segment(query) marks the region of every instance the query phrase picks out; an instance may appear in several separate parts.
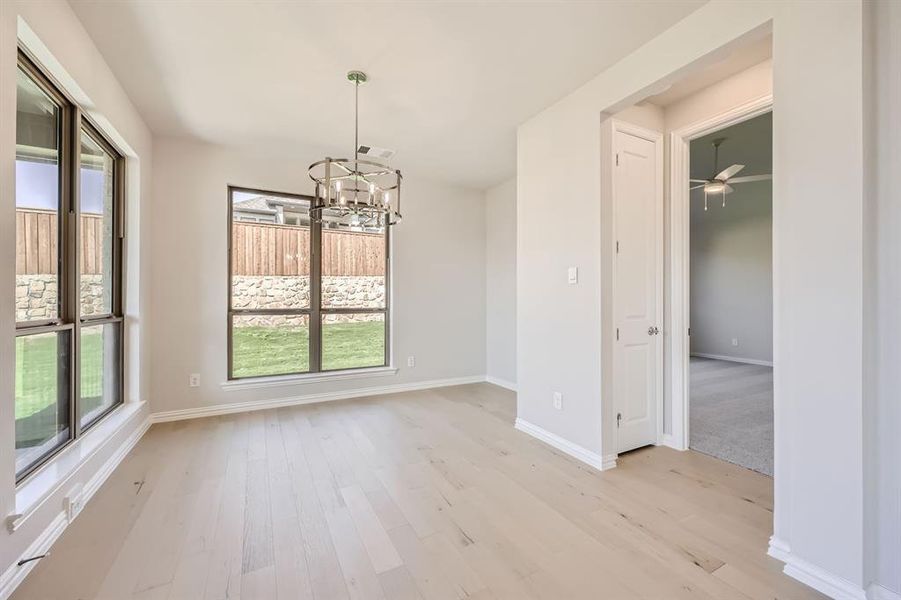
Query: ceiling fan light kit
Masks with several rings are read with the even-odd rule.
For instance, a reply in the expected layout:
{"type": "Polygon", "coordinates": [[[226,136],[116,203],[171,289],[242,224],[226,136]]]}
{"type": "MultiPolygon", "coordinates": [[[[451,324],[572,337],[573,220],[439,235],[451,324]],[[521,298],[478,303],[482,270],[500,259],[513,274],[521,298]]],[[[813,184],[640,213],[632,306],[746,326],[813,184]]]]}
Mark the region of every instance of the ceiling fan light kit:
{"type": "MultiPolygon", "coordinates": [[[[334,226],[355,229],[380,228],[401,223],[400,198],[402,175],[400,170],[391,168],[384,162],[369,157],[374,154],[368,146],[361,147],[359,143],[359,87],[369,79],[365,73],[355,70],[347,73],[347,79],[354,84],[355,103],[354,153],[352,159],[327,157],[309,166],[309,176],[315,185],[314,202],[310,209],[310,217],[316,222],[327,222],[334,226]],[[360,158],[362,152],[367,158],[360,158]]],[[[393,152],[376,148],[381,156],[391,157],[393,152]]]]}
{"type": "MultiPolygon", "coordinates": [[[[696,189],[703,188],[704,194],[704,210],[708,211],[708,196],[716,194],[722,194],[722,207],[726,206],[726,195],[733,191],[731,183],[742,183],[773,179],[771,174],[737,177],[733,177],[743,169],[746,165],[734,164],[708,179],[690,179],[690,182],[699,184],[689,188],[690,191],[696,189]]],[[[714,148],[714,173],[718,167],[718,153],[719,147],[727,138],[718,138],[713,140],[712,144],[714,148]]]]}

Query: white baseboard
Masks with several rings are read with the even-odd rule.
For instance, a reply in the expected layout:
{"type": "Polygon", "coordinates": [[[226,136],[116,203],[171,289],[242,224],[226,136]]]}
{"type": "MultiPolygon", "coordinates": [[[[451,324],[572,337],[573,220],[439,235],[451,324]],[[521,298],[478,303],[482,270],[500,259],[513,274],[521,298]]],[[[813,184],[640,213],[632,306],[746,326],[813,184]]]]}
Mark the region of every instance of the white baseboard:
{"type": "Polygon", "coordinates": [[[901,593],[890,590],[878,584],[874,583],[869,586],[867,590],[867,600],[901,600],[901,593]]]}
{"type": "MultiPolygon", "coordinates": [[[[19,559],[46,554],[68,525],[65,512],[61,511],[30,545],[19,559]]],[[[21,583],[30,571],[36,566],[39,561],[32,561],[21,566],[16,561],[0,577],[0,600],[7,600],[21,583]]]]}
{"type": "Polygon", "coordinates": [[[767,554],[771,557],[784,563],[787,563],[790,558],[791,554],[789,545],[785,541],[775,537],[776,536],[771,536],[769,540],[768,550],[767,554]]]}
{"type": "Polygon", "coordinates": [[[695,357],[712,359],[733,362],[763,366],[773,367],[773,362],[749,358],[738,357],[705,353],[698,353],[692,352],[690,356],[695,357]]]}
{"type": "Polygon", "coordinates": [[[867,600],[867,594],[863,588],[839,576],[833,574],[811,563],[795,557],[790,557],[784,568],[784,573],[836,600],[867,600]]]}
{"type": "MultiPolygon", "coordinates": [[[[102,485],[137,443],[150,427],[151,422],[148,417],[116,450],[104,463],[85,485],[82,493],[83,502],[86,503],[102,485]]],[[[49,524],[28,547],[18,560],[20,560],[48,553],[53,544],[70,524],[65,509],[59,511],[49,524]]],[[[20,566],[16,560],[0,577],[0,600],[7,600],[39,561],[32,561],[20,566]]]]}
{"type": "Polygon", "coordinates": [[[492,384],[509,390],[515,392],[517,391],[517,384],[513,382],[503,379],[494,377],[489,375],[485,377],[485,381],[492,384]]]}
{"type": "Polygon", "coordinates": [[[154,423],[166,422],[261,410],[323,402],[420,390],[474,383],[483,383],[487,378],[483,375],[464,377],[360,388],[331,392],[304,395],[268,400],[231,403],[153,413],[151,417],[154,423]]]}
{"type": "MultiPolygon", "coordinates": [[[[874,586],[870,586],[870,594],[858,585],[832,573],[814,564],[793,555],[788,544],[782,540],[771,536],[768,551],[768,555],[785,563],[783,573],[836,600],[872,600],[879,596],[872,596],[874,586]]],[[[890,591],[880,586],[875,586],[890,593],[890,591]]]]}
{"type": "Polygon", "coordinates": [[[536,425],[517,417],[515,423],[515,428],[533,437],[600,471],[608,470],[616,466],[616,455],[602,456],[590,451],[536,425]]]}

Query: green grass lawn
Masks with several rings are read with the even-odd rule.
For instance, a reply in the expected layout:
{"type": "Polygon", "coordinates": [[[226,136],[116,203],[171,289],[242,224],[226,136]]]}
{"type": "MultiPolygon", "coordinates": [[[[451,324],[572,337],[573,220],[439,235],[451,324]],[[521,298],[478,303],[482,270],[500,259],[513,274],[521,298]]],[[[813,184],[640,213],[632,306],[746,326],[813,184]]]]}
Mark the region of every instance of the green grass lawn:
{"type": "MultiPolygon", "coordinates": [[[[55,403],[58,395],[57,334],[40,334],[32,336],[24,336],[16,338],[15,415],[17,420],[25,418],[55,403]]],[[[102,388],[102,359],[101,336],[99,332],[84,330],[82,337],[82,397],[89,399],[97,399],[98,404],[102,388]]],[[[85,406],[86,411],[93,407],[85,406]]]]}
{"type": "MultiPolygon", "coordinates": [[[[234,377],[241,377],[304,372],[309,370],[308,331],[307,327],[235,327],[234,332],[234,377]]],[[[24,419],[56,403],[58,394],[57,334],[44,334],[16,338],[16,395],[15,412],[16,420],[24,419]]],[[[384,364],[384,343],[385,329],[383,321],[323,324],[322,354],[323,370],[331,370],[375,366],[384,364]]],[[[100,403],[102,390],[102,337],[97,329],[92,332],[86,329],[82,333],[81,375],[82,389],[82,408],[85,413],[100,403]]]]}
{"type": "MultiPolygon", "coordinates": [[[[233,331],[233,377],[245,377],[304,372],[309,370],[308,327],[235,327],[233,331]]],[[[330,370],[376,366],[384,364],[385,325],[383,321],[324,324],[322,334],[322,370],[330,370]]]]}

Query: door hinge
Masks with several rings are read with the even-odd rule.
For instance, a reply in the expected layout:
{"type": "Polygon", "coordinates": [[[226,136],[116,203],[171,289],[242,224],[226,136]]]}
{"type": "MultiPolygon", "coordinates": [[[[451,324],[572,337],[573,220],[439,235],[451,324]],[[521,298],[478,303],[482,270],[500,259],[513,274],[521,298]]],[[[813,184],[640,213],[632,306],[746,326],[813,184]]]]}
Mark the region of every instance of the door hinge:
{"type": "Polygon", "coordinates": [[[616,328],[616,340],[618,341],[620,339],[620,335],[619,328],[616,328]]]}
{"type": "Polygon", "coordinates": [[[619,158],[619,153],[616,153],[615,158],[615,162],[616,166],[619,166],[620,163],[619,158]]]}
{"type": "Polygon", "coordinates": [[[620,250],[620,244],[618,240],[616,242],[616,253],[618,254],[620,250]]]}
{"type": "Polygon", "coordinates": [[[616,420],[617,418],[617,428],[619,428],[621,424],[622,416],[622,414],[621,413],[617,413],[616,420]]]}
{"type": "Polygon", "coordinates": [[[687,333],[690,338],[691,335],[691,329],[689,326],[687,333]]]}

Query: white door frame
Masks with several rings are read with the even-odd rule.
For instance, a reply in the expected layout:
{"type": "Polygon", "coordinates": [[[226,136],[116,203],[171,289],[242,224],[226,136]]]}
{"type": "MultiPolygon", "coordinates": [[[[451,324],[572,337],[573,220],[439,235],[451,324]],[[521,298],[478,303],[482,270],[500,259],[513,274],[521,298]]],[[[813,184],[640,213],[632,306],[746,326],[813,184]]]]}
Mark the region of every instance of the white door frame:
{"type": "Polygon", "coordinates": [[[670,245],[671,277],[669,282],[670,308],[670,384],[672,415],[672,429],[670,445],[678,450],[687,450],[689,446],[689,366],[690,346],[688,332],[690,320],[690,194],[689,190],[690,144],[691,140],[771,111],[773,107],[773,94],[767,94],[712,117],[689,125],[670,134],[670,245]]]}
{"type": "MultiPolygon", "coordinates": [[[[655,178],[655,194],[657,209],[655,213],[656,247],[656,311],[655,318],[658,328],[663,332],[664,312],[663,280],[664,276],[664,185],[664,133],[644,128],[618,119],[612,119],[612,133],[611,142],[614,147],[611,159],[616,160],[615,141],[617,132],[622,132],[652,142],[655,147],[655,159],[657,167],[655,178]]],[[[655,388],[656,403],[656,444],[660,444],[663,438],[664,428],[663,414],[664,410],[664,344],[662,337],[658,340],[655,355],[655,361],[658,366],[658,375],[655,388]]],[[[616,251],[615,247],[617,227],[615,201],[611,197],[612,223],[613,238],[610,249],[615,260],[616,251]]],[[[616,304],[617,295],[615,282],[616,278],[612,277],[611,287],[612,307],[612,315],[617,315],[616,304]]],[[[615,195],[615,177],[613,177],[613,191],[615,195]]],[[[618,438],[615,443],[615,448],[620,447],[618,438]]],[[[614,413],[617,403],[615,398],[613,403],[614,413]]],[[[614,343],[614,353],[619,347],[614,343]]],[[[614,322],[613,329],[618,326],[614,322]]],[[[615,378],[617,373],[611,373],[615,378]]]]}

